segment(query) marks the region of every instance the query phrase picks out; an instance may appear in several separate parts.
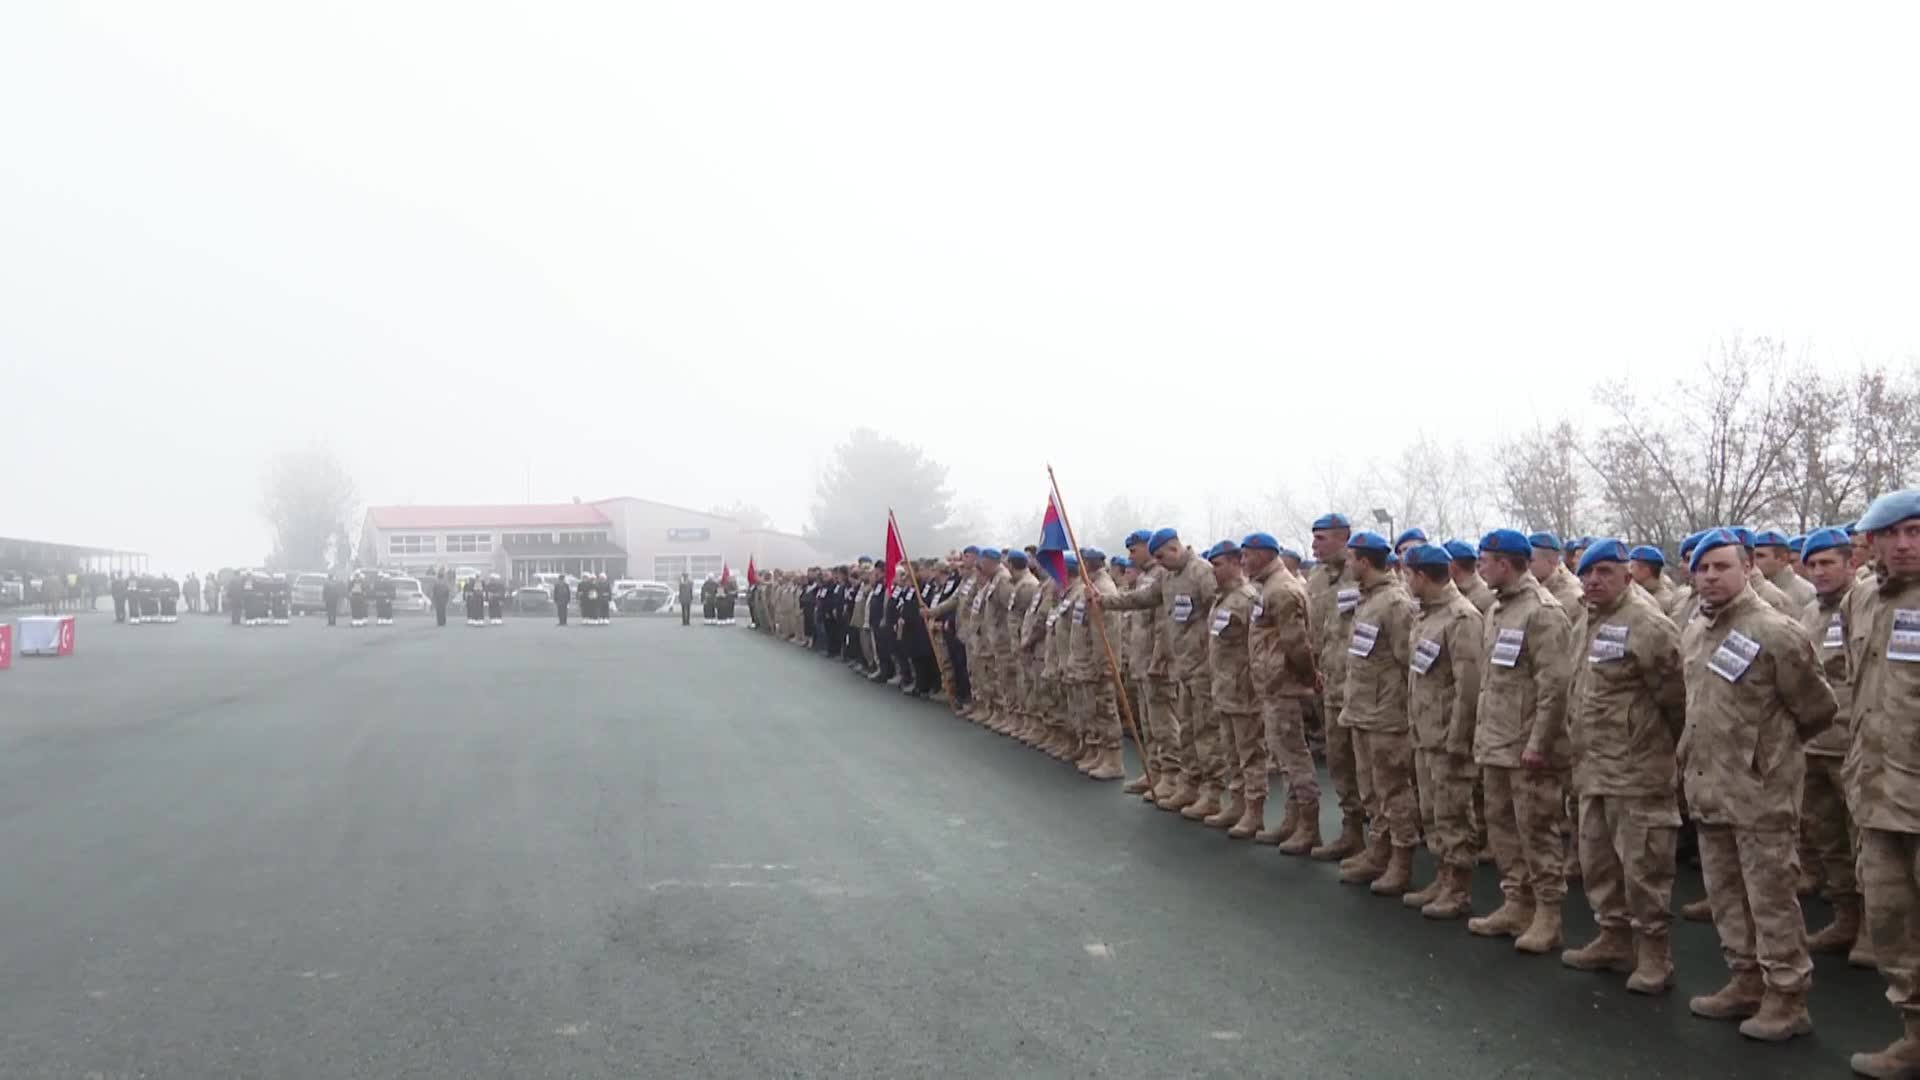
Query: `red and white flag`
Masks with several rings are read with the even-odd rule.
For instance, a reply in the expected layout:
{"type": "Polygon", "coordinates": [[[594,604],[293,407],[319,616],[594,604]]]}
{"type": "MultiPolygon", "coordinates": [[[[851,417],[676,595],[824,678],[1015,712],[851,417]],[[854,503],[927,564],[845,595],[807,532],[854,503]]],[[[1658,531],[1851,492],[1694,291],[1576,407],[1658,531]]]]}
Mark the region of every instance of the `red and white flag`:
{"type": "Polygon", "coordinates": [[[884,574],[885,586],[889,591],[893,589],[897,575],[898,568],[907,558],[894,516],[889,512],[888,523],[885,544],[885,567],[884,574]]]}
{"type": "Polygon", "coordinates": [[[757,584],[757,571],[754,557],[750,555],[749,565],[747,569],[747,584],[750,586],[757,584]]]}
{"type": "Polygon", "coordinates": [[[13,644],[13,632],[12,625],[8,623],[0,623],[0,670],[8,669],[12,664],[13,644]]]}

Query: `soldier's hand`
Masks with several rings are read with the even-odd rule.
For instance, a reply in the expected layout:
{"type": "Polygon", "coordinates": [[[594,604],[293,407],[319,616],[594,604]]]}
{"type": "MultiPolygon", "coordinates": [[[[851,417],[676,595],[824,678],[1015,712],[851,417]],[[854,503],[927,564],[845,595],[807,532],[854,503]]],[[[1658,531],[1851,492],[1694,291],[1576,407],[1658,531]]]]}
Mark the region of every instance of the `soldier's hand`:
{"type": "Polygon", "coordinates": [[[1323,673],[1316,670],[1313,677],[1313,686],[1315,694],[1324,694],[1325,690],[1325,679],[1323,673]]]}
{"type": "Polygon", "coordinates": [[[1547,758],[1542,753],[1528,748],[1522,754],[1521,763],[1528,771],[1539,772],[1547,770],[1549,766],[1547,758]]]}

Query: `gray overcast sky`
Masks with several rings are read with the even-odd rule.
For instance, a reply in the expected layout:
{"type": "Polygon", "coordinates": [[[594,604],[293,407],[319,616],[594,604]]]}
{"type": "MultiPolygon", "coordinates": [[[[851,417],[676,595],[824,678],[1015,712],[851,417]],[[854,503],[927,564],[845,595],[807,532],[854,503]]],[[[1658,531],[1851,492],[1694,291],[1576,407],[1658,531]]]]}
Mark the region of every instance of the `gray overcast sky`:
{"type": "Polygon", "coordinates": [[[858,422],[916,442],[951,467],[956,493],[996,515],[1039,508],[1051,459],[1076,503],[1126,492],[1183,505],[1196,528],[1202,492],[1255,493],[1337,457],[1387,456],[1415,431],[1476,440],[1586,407],[1586,387],[1603,375],[1663,378],[1735,330],[1788,336],[1832,367],[1913,354],[1920,343],[1920,68],[1912,62],[1920,6],[1727,4],[1563,5],[995,4],[229,4],[10,4],[0,24],[0,532],[144,549],[171,570],[257,561],[271,542],[255,511],[260,467],[279,448],[322,440],[351,466],[365,503],[546,500],[628,493],[697,506],[744,498],[798,529],[830,447],[858,422]],[[755,438],[709,438],[711,397],[723,393],[755,438]]]}

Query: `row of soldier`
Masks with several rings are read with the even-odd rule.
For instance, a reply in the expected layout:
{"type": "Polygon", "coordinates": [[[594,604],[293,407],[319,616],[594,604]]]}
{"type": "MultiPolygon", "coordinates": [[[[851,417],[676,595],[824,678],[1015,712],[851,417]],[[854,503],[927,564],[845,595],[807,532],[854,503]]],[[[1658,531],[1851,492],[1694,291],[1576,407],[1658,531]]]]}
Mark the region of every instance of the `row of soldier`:
{"type": "MultiPolygon", "coordinates": [[[[963,715],[1111,780],[1121,773],[1115,666],[1144,743],[1146,771],[1126,786],[1154,805],[1293,854],[1340,861],[1340,878],[1444,920],[1471,915],[1470,876],[1485,843],[1499,868],[1502,906],[1467,923],[1476,935],[1510,937],[1524,954],[1560,948],[1562,905],[1570,878],[1582,882],[1600,928],[1594,941],[1560,954],[1569,967],[1626,974],[1628,990],[1657,994],[1672,985],[1672,891],[1683,820],[1695,837],[1708,899],[1687,914],[1712,919],[1731,973],[1723,989],[1688,1002],[1701,1017],[1741,1021],[1742,1034],[1773,1042],[1810,1032],[1811,951],[1846,952],[1883,973],[1906,1034],[1881,1052],[1854,1056],[1855,1070],[1874,1077],[1920,1074],[1920,605],[1920,491],[1880,498],[1856,524],[1795,537],[1731,526],[1687,537],[1672,581],[1659,548],[1497,529],[1476,545],[1354,531],[1338,513],[1314,522],[1311,571],[1266,533],[1193,551],[1170,529],[1132,534],[1125,558],[1086,548],[1059,579],[1031,567],[1052,553],[971,548],[883,607],[912,613],[946,648],[931,647],[963,715]],[[1321,836],[1319,786],[1305,739],[1317,714],[1341,822],[1337,836],[1321,836]],[[1809,939],[1797,892],[1818,883],[1833,903],[1834,920],[1809,939]],[[1268,824],[1269,772],[1278,770],[1287,791],[1280,821],[1268,824]],[[1435,857],[1435,878],[1415,883],[1412,852],[1423,843],[1435,857]]],[[[881,567],[774,576],[767,601],[774,632],[842,655],[876,629],[853,618],[880,585],[881,567]]]]}

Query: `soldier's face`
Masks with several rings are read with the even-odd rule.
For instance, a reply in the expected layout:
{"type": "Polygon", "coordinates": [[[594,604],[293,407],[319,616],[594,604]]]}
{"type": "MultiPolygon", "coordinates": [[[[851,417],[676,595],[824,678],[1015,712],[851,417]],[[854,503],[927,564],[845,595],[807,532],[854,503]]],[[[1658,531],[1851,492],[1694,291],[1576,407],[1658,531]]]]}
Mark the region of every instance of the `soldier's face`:
{"type": "Polygon", "coordinates": [[[1560,564],[1559,552],[1545,549],[1534,549],[1531,559],[1530,566],[1531,571],[1535,578],[1543,582],[1552,576],[1553,572],[1560,564]]]}
{"type": "Polygon", "coordinates": [[[1629,571],[1633,580],[1644,587],[1651,587],[1659,573],[1659,569],[1651,564],[1640,561],[1633,561],[1628,564],[1629,571]]]}
{"type": "Polygon", "coordinates": [[[1625,564],[1617,562],[1599,562],[1579,576],[1588,605],[1605,606],[1617,601],[1628,585],[1628,571],[1625,564]]]}
{"type": "Polygon", "coordinates": [[[1212,568],[1217,586],[1221,588],[1229,588],[1236,584],[1240,573],[1240,563],[1237,558],[1229,556],[1223,556],[1212,561],[1212,568]]]}
{"type": "Polygon", "coordinates": [[[1810,579],[1816,591],[1823,596],[1840,590],[1852,579],[1853,569],[1850,564],[1850,552],[1835,548],[1817,551],[1806,564],[1810,579]]]}
{"type": "Polygon", "coordinates": [[[1259,574],[1278,557],[1276,553],[1268,551],[1262,548],[1245,548],[1242,553],[1243,567],[1247,574],[1259,574]]]}
{"type": "Polygon", "coordinates": [[[1576,571],[1578,566],[1579,559],[1582,549],[1567,549],[1562,554],[1562,562],[1570,572],[1576,571]]]}
{"type": "Polygon", "coordinates": [[[1693,573],[1694,586],[1704,602],[1712,607],[1720,607],[1735,598],[1746,585],[1749,566],[1744,550],[1734,545],[1726,545],[1713,549],[1700,556],[1693,573]]]}
{"type": "Polygon", "coordinates": [[[1345,545],[1350,536],[1349,530],[1330,530],[1316,530],[1312,533],[1311,549],[1315,559],[1322,562],[1344,560],[1345,545]]]}
{"type": "Polygon", "coordinates": [[[1492,556],[1481,558],[1480,563],[1482,576],[1489,586],[1495,589],[1500,589],[1510,584],[1522,571],[1518,570],[1513,563],[1504,558],[1492,556]]]}
{"type": "Polygon", "coordinates": [[[1789,550],[1770,545],[1756,548],[1753,562],[1763,575],[1771,577],[1780,569],[1788,565],[1786,556],[1789,550]]]}
{"type": "Polygon", "coordinates": [[[1179,540],[1171,540],[1162,546],[1155,554],[1154,558],[1162,567],[1170,571],[1175,570],[1181,565],[1181,558],[1184,553],[1184,548],[1179,540]]]}
{"type": "Polygon", "coordinates": [[[1920,517],[1901,522],[1888,529],[1875,532],[1873,542],[1878,558],[1890,574],[1908,575],[1920,572],[1920,517]]]}
{"type": "Polygon", "coordinates": [[[1870,537],[1864,534],[1853,537],[1851,548],[1851,565],[1853,569],[1857,570],[1869,564],[1872,557],[1872,543],[1870,537]]]}
{"type": "Polygon", "coordinates": [[[1135,568],[1145,568],[1152,560],[1145,543],[1135,543],[1126,548],[1135,568]]]}

